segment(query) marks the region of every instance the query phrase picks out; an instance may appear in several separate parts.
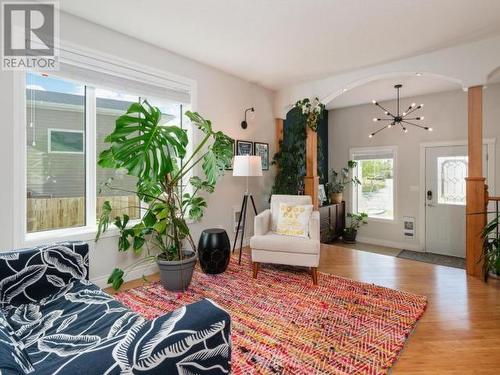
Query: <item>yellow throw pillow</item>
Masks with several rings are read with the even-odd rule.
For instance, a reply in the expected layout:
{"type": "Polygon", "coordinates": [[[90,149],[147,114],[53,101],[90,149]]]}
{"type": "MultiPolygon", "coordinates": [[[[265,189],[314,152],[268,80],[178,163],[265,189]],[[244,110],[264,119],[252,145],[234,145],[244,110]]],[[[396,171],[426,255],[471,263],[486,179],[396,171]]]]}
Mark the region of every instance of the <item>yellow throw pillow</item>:
{"type": "Polygon", "coordinates": [[[313,205],[292,205],[284,203],[280,203],[278,216],[276,233],[282,235],[294,236],[308,238],[309,236],[309,222],[313,209],[313,205]]]}

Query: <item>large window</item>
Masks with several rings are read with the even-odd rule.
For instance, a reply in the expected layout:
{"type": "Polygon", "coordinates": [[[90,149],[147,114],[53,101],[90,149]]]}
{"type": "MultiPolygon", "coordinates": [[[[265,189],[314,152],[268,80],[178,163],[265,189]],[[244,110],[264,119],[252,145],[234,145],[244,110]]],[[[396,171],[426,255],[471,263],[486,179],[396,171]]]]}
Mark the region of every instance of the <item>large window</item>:
{"type": "Polygon", "coordinates": [[[76,79],[72,75],[68,80],[64,74],[55,76],[30,72],[26,74],[26,108],[27,176],[26,227],[27,233],[82,227],[95,227],[103,202],[109,200],[113,209],[112,216],[126,214],[133,220],[141,217],[141,203],[134,193],[136,182],[136,178],[111,169],[103,169],[96,165],[100,152],[110,146],[105,141],[106,136],[114,129],[116,119],[125,112],[132,103],[145,99],[162,110],[162,122],[181,126],[185,126],[183,112],[189,108],[189,104],[159,96],[160,89],[149,90],[147,84],[142,91],[140,83],[122,90],[102,87],[94,80],[76,79]]]}
{"type": "Polygon", "coordinates": [[[394,220],[395,200],[395,169],[396,153],[395,148],[376,148],[372,149],[358,149],[352,150],[351,155],[352,159],[358,162],[354,172],[362,184],[353,188],[353,212],[366,212],[370,218],[389,220],[394,220]]]}
{"type": "Polygon", "coordinates": [[[85,118],[85,87],[67,80],[46,77],[29,73],[26,78],[26,90],[27,180],[26,224],[28,233],[55,229],[85,226],[85,191],[86,181],[84,148],[85,118]]]}

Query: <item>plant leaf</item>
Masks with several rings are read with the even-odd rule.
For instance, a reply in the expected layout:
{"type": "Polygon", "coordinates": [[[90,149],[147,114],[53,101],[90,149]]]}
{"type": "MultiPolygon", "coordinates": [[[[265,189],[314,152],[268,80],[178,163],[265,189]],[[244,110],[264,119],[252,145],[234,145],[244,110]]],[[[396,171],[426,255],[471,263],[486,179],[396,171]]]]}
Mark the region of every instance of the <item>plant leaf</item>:
{"type": "Polygon", "coordinates": [[[124,282],[123,278],[124,274],[124,271],[118,268],[115,268],[112,272],[107,282],[108,284],[112,284],[112,286],[114,290],[118,290],[124,282]]]}

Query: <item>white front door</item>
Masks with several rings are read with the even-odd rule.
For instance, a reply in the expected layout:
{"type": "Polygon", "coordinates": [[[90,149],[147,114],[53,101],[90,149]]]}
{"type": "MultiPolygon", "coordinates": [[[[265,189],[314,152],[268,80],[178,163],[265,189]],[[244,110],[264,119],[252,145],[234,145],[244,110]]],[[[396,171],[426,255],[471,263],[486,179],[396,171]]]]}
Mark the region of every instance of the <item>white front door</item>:
{"type": "MultiPolygon", "coordinates": [[[[467,177],[468,163],[467,146],[443,146],[426,148],[425,175],[425,214],[426,252],[441,254],[460,257],[465,257],[465,215],[466,193],[465,177],[467,177]]],[[[487,147],[483,147],[483,167],[485,176],[487,169],[487,147]]]]}

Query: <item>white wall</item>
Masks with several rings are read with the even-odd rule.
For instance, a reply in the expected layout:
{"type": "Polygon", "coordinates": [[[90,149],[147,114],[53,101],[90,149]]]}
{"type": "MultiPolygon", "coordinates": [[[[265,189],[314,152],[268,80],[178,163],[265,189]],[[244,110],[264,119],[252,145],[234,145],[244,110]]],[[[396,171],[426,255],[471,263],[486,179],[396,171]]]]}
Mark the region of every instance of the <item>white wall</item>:
{"type": "MultiPolygon", "coordinates": [[[[61,39],[70,43],[102,52],[168,72],[183,76],[197,81],[196,110],[213,122],[215,129],[223,131],[233,138],[270,143],[270,156],[274,155],[274,125],[273,106],[274,92],[199,63],[136,40],[72,16],[61,13],[61,39]],[[245,131],[240,126],[245,109],[252,106],[256,108],[256,115],[245,131]]],[[[0,159],[2,163],[2,182],[0,189],[0,250],[8,250],[14,247],[13,229],[16,224],[12,221],[14,206],[12,199],[13,193],[13,159],[14,155],[13,134],[13,105],[12,101],[13,77],[11,72],[0,71],[0,110],[2,114],[2,136],[0,140],[0,159]]],[[[232,214],[233,206],[239,207],[245,187],[244,178],[233,178],[229,173],[219,181],[215,193],[208,197],[208,208],[202,222],[190,225],[196,241],[202,229],[219,226],[225,228],[231,239],[234,235],[232,228],[232,214]]],[[[116,237],[104,239],[95,246],[91,240],[91,278],[101,281],[106,277],[114,266],[127,264],[132,259],[116,252],[116,237]]],[[[258,210],[265,209],[275,173],[272,170],[264,173],[264,178],[254,178],[251,182],[251,190],[255,194],[258,210]]],[[[251,216],[247,227],[249,235],[253,230],[253,221],[251,216]]]]}
{"type": "MultiPolygon", "coordinates": [[[[355,147],[383,146],[394,145],[398,146],[397,174],[398,174],[396,203],[397,215],[395,222],[371,221],[360,230],[359,237],[369,238],[373,242],[411,249],[422,249],[424,245],[419,240],[419,232],[414,240],[406,240],[402,233],[402,216],[412,216],[416,218],[417,232],[421,230],[418,225],[420,216],[419,207],[420,191],[410,187],[419,187],[420,179],[420,144],[428,142],[467,140],[467,93],[460,90],[402,99],[402,107],[407,106],[413,102],[426,104],[421,113],[425,118],[424,124],[434,127],[433,133],[410,127],[408,133],[404,135],[397,129],[388,129],[373,138],[367,136],[381,125],[374,124],[371,118],[380,116],[380,110],[370,104],[337,109],[329,111],[329,167],[337,170],[346,164],[349,157],[349,149],[355,147]]],[[[500,83],[488,87],[484,92],[484,138],[497,138],[496,155],[496,170],[500,164],[500,105],[500,83]]],[[[385,108],[396,108],[395,100],[381,103],[385,108]]],[[[496,187],[500,186],[500,173],[496,173],[496,187]]],[[[350,191],[346,195],[348,206],[350,202],[350,191]]]]}
{"type": "Polygon", "coordinates": [[[408,73],[413,74],[420,72],[427,76],[444,77],[466,88],[486,84],[495,70],[500,66],[500,35],[473,42],[439,50],[424,54],[382,64],[370,66],[360,69],[330,76],[320,79],[301,83],[280,89],[276,94],[275,107],[276,117],[285,117],[292,104],[303,97],[318,97],[327,106],[338,96],[342,94],[344,89],[350,90],[375,80],[400,76],[408,73]]]}

